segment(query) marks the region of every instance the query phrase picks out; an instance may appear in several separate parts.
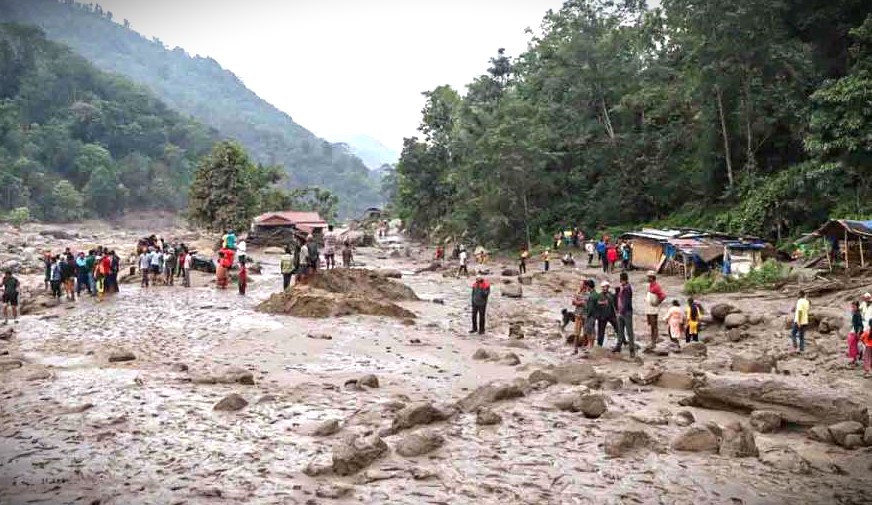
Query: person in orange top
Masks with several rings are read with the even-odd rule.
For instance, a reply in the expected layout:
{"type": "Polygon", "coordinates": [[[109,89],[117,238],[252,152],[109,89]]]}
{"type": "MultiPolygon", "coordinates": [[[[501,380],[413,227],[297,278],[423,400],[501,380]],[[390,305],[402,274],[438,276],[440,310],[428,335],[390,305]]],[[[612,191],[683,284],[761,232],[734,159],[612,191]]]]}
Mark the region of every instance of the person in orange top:
{"type": "Polygon", "coordinates": [[[862,343],[865,347],[865,351],[863,352],[864,376],[867,377],[872,373],[872,330],[868,329],[863,332],[862,339],[862,343]]]}

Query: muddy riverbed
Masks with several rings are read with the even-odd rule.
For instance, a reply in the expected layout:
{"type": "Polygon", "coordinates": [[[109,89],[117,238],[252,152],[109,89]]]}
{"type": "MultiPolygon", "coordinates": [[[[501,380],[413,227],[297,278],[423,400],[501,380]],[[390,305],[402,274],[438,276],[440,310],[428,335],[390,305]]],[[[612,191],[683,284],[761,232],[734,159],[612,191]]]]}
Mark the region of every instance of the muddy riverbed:
{"type": "MultiPolygon", "coordinates": [[[[858,293],[832,293],[812,300],[814,307],[827,307],[828,330],[810,333],[806,355],[791,356],[783,319],[793,306],[792,291],[702,297],[705,307],[728,302],[750,318],[733,332],[714,322],[702,331],[710,340],[702,352],[642,354],[639,360],[598,350],[585,358],[573,355],[557,320],[581,277],[605,278],[597,269],[555,267],[550,273],[535,273],[520,299],[503,297],[503,264],[488,265],[493,286],[486,335],[469,335],[469,279],[459,279],[442,270],[414,273],[429,264],[430,251],[414,245],[393,257],[387,244],[357,250],[357,259],[369,268],[395,269],[422,300],[399,302],[415,319],[362,316],[310,319],[260,313],[254,308],[279,289],[278,256],[251,251],[265,265],[243,298],[233,289],[219,292],[206,274],[196,274],[193,288],[123,285],[121,293],[100,303],[87,297],[23,317],[9,340],[0,341],[0,503],[203,504],[210,503],[589,504],[739,504],[872,503],[872,446],[850,447],[809,439],[807,425],[785,421],[774,433],[748,428],[754,454],[736,455],[724,450],[726,433],[701,452],[676,449],[675,440],[693,427],[749,425],[749,413],[736,408],[710,409],[686,400],[694,395],[692,380],[706,374],[722,378],[760,377],[794,381],[805,389],[832,388],[863,407],[872,404],[872,382],[844,359],[845,299],[858,293]],[[341,446],[354,436],[380,437],[387,447],[372,458],[355,454],[354,462],[367,461],[349,476],[335,464],[341,446]],[[557,406],[561,397],[600,397],[606,406],[604,414],[557,406]],[[483,399],[484,411],[461,408],[479,396],[456,403],[493,380],[508,393],[483,399]],[[770,373],[743,373],[732,360],[738,353],[758,358],[775,362],[770,373]],[[402,456],[414,434],[441,440],[420,456],[402,456]],[[424,401],[439,415],[418,416],[412,426],[397,428],[398,418],[424,401]],[[248,402],[241,410],[225,411],[212,408],[233,392],[248,402]],[[511,322],[521,322],[524,339],[509,339],[511,322]],[[337,425],[317,436],[313,431],[332,419],[337,425]],[[562,380],[566,367],[586,380],[562,380]],[[531,380],[537,369],[556,379],[531,380]],[[378,386],[368,381],[354,381],[374,373],[378,386]]],[[[662,279],[668,294],[683,298],[678,280],[662,279]]],[[[644,341],[644,317],[636,315],[636,334],[644,341]]],[[[120,247],[139,233],[114,236],[120,247]]],[[[637,294],[643,291],[643,277],[633,274],[637,294]]],[[[37,290],[40,278],[23,279],[37,290]]]]}

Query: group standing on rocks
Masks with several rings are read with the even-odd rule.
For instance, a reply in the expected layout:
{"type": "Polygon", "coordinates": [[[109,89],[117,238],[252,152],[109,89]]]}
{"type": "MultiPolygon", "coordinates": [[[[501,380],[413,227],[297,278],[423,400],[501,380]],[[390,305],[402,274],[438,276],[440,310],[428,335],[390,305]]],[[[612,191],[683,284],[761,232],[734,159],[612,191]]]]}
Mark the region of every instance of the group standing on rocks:
{"type": "Polygon", "coordinates": [[[43,259],[45,268],[44,286],[56,300],[64,297],[69,301],[75,301],[85,290],[90,295],[102,300],[105,295],[119,292],[118,277],[121,260],[115,251],[101,246],[86,252],[82,251],[74,254],[68,247],[62,254],[54,254],[46,252],[43,259]]]}

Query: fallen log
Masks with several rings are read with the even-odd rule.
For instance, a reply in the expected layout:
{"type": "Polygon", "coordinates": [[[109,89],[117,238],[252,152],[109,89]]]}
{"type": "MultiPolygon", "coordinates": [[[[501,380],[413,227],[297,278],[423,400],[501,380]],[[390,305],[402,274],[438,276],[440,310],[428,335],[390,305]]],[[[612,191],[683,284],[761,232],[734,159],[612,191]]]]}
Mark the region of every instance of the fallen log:
{"type": "Polygon", "coordinates": [[[835,389],[825,385],[795,378],[762,375],[752,376],[737,376],[705,374],[695,377],[693,389],[694,395],[682,401],[682,405],[747,413],[757,410],[767,410],[777,412],[789,423],[805,426],[811,426],[819,424],[832,424],[844,421],[857,421],[865,424],[869,423],[868,408],[863,401],[864,395],[842,389],[835,389]]]}

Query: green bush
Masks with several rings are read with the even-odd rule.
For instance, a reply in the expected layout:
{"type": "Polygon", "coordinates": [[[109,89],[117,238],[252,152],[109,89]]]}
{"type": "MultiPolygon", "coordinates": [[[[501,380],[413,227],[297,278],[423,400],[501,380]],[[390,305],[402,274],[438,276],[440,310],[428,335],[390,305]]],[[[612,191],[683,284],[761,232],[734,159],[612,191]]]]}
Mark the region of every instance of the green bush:
{"type": "Polygon", "coordinates": [[[747,274],[740,277],[726,277],[718,272],[710,272],[687,281],[684,286],[684,293],[688,295],[695,295],[711,293],[730,293],[772,287],[775,283],[789,279],[790,269],[785,265],[774,260],[767,260],[759,268],[753,269],[747,274]]]}

